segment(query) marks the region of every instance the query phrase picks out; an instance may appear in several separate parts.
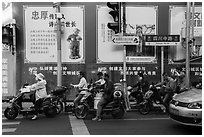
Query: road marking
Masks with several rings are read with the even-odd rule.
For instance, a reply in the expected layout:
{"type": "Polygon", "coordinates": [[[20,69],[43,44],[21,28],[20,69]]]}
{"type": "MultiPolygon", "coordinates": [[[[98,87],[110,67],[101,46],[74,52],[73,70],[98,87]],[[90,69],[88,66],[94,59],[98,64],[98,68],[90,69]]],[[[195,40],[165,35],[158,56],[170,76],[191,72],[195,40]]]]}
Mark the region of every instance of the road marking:
{"type": "Polygon", "coordinates": [[[74,135],[90,135],[90,134],[83,120],[81,119],[77,119],[75,116],[69,115],[70,122],[72,129],[73,136],[74,135]]]}
{"type": "Polygon", "coordinates": [[[2,128],[2,133],[15,132],[15,130],[18,128],[4,128],[3,130],[2,128]]]}
{"type": "MultiPolygon", "coordinates": [[[[167,118],[143,118],[129,119],[117,119],[120,120],[166,120],[171,119],[169,117],[167,118]]],[[[114,118],[114,120],[115,120],[115,119],[114,118]]]]}
{"type": "Polygon", "coordinates": [[[2,123],[3,127],[5,125],[17,125],[21,123],[19,122],[4,122],[2,123]]]}

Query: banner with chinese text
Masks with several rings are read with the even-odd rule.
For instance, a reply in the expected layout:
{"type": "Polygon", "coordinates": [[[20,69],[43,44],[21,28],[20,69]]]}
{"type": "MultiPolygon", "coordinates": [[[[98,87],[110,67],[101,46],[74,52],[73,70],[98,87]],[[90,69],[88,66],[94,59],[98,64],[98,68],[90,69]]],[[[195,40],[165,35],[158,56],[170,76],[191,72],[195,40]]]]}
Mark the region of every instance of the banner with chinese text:
{"type": "MultiPolygon", "coordinates": [[[[52,7],[46,7],[24,6],[24,14],[25,36],[25,43],[26,51],[25,62],[29,63],[30,62],[57,62],[57,44],[56,23],[57,20],[56,15],[56,10],[52,7]]],[[[73,62],[84,63],[84,50],[84,6],[69,6],[65,7],[60,7],[60,11],[62,14],[61,25],[62,27],[61,42],[62,62],[73,62]]]]}
{"type": "MultiPolygon", "coordinates": [[[[185,42],[186,34],[186,6],[170,6],[169,10],[170,16],[170,35],[180,35],[181,39],[181,40],[180,44],[174,47],[170,47],[169,50],[169,59],[173,60],[174,61],[178,61],[186,58],[186,40],[185,42]]],[[[194,23],[190,22],[191,26],[190,33],[190,37],[192,40],[192,25],[194,25],[194,35],[195,43],[193,46],[191,43],[190,48],[190,56],[192,57],[201,56],[202,54],[202,7],[199,7],[195,6],[194,19],[194,23]]],[[[191,11],[192,13],[192,9],[191,7],[191,11]]],[[[192,20],[192,15],[191,18],[192,20]]]]}
{"type": "MultiPolygon", "coordinates": [[[[111,9],[104,5],[98,5],[97,8],[97,59],[97,63],[118,62],[123,62],[123,45],[119,46],[113,43],[114,32],[106,26],[110,22],[114,22],[113,19],[109,13],[111,9]]],[[[126,33],[132,35],[138,36],[141,38],[145,35],[156,35],[157,31],[157,13],[158,9],[157,6],[132,6],[128,5],[126,8],[126,20],[127,24],[126,33]]],[[[126,46],[127,62],[153,62],[155,61],[156,51],[156,47],[145,46],[143,41],[141,40],[139,45],[130,45],[126,46]]],[[[123,15],[123,13],[120,14],[123,15]]]]}

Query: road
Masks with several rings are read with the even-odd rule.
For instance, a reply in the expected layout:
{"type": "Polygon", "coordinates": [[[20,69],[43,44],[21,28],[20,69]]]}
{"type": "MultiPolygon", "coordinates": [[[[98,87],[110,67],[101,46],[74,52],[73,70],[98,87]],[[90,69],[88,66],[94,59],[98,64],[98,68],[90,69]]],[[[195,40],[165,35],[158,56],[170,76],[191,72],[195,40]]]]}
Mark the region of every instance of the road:
{"type": "Polygon", "coordinates": [[[159,113],[157,112],[153,112],[147,115],[143,115],[139,114],[140,113],[136,111],[126,112],[124,119],[112,119],[110,115],[104,115],[102,121],[99,122],[90,120],[93,116],[89,115],[86,119],[82,120],[78,120],[73,115],[64,112],[54,118],[47,118],[43,115],[39,116],[38,120],[31,120],[32,116],[26,117],[19,116],[14,120],[8,120],[2,115],[2,134],[5,135],[202,135],[202,128],[198,127],[184,126],[176,123],[170,119],[169,119],[168,115],[159,113]]]}

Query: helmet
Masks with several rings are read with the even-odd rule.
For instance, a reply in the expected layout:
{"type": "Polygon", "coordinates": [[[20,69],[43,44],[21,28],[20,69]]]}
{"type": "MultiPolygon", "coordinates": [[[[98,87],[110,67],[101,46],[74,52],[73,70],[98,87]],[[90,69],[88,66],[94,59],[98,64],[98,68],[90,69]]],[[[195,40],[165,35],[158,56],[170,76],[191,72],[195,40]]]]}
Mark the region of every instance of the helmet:
{"type": "Polygon", "coordinates": [[[117,92],[116,90],[113,94],[114,98],[121,98],[122,96],[122,92],[117,90],[117,92]]]}

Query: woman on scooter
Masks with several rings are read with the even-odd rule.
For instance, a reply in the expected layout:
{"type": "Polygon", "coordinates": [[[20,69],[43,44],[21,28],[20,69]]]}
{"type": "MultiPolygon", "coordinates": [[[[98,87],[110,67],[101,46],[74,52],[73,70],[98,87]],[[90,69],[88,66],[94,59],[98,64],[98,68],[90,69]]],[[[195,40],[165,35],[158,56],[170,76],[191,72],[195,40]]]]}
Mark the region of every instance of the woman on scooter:
{"type": "Polygon", "coordinates": [[[31,91],[35,91],[35,101],[34,105],[35,111],[34,115],[32,119],[33,120],[37,119],[38,111],[43,101],[42,98],[43,98],[47,97],[46,86],[47,83],[45,79],[44,80],[44,75],[41,73],[37,74],[35,74],[35,79],[37,82],[32,85],[31,85],[30,89],[31,91]]]}
{"type": "Polygon", "coordinates": [[[75,85],[71,84],[69,85],[75,88],[78,88],[79,89],[79,93],[77,97],[75,98],[73,104],[74,102],[74,107],[76,108],[78,106],[79,102],[83,96],[83,95],[87,93],[87,91],[86,90],[88,85],[86,79],[85,80],[85,76],[84,72],[80,71],[78,76],[80,79],[80,80],[79,84],[75,85]]]}

